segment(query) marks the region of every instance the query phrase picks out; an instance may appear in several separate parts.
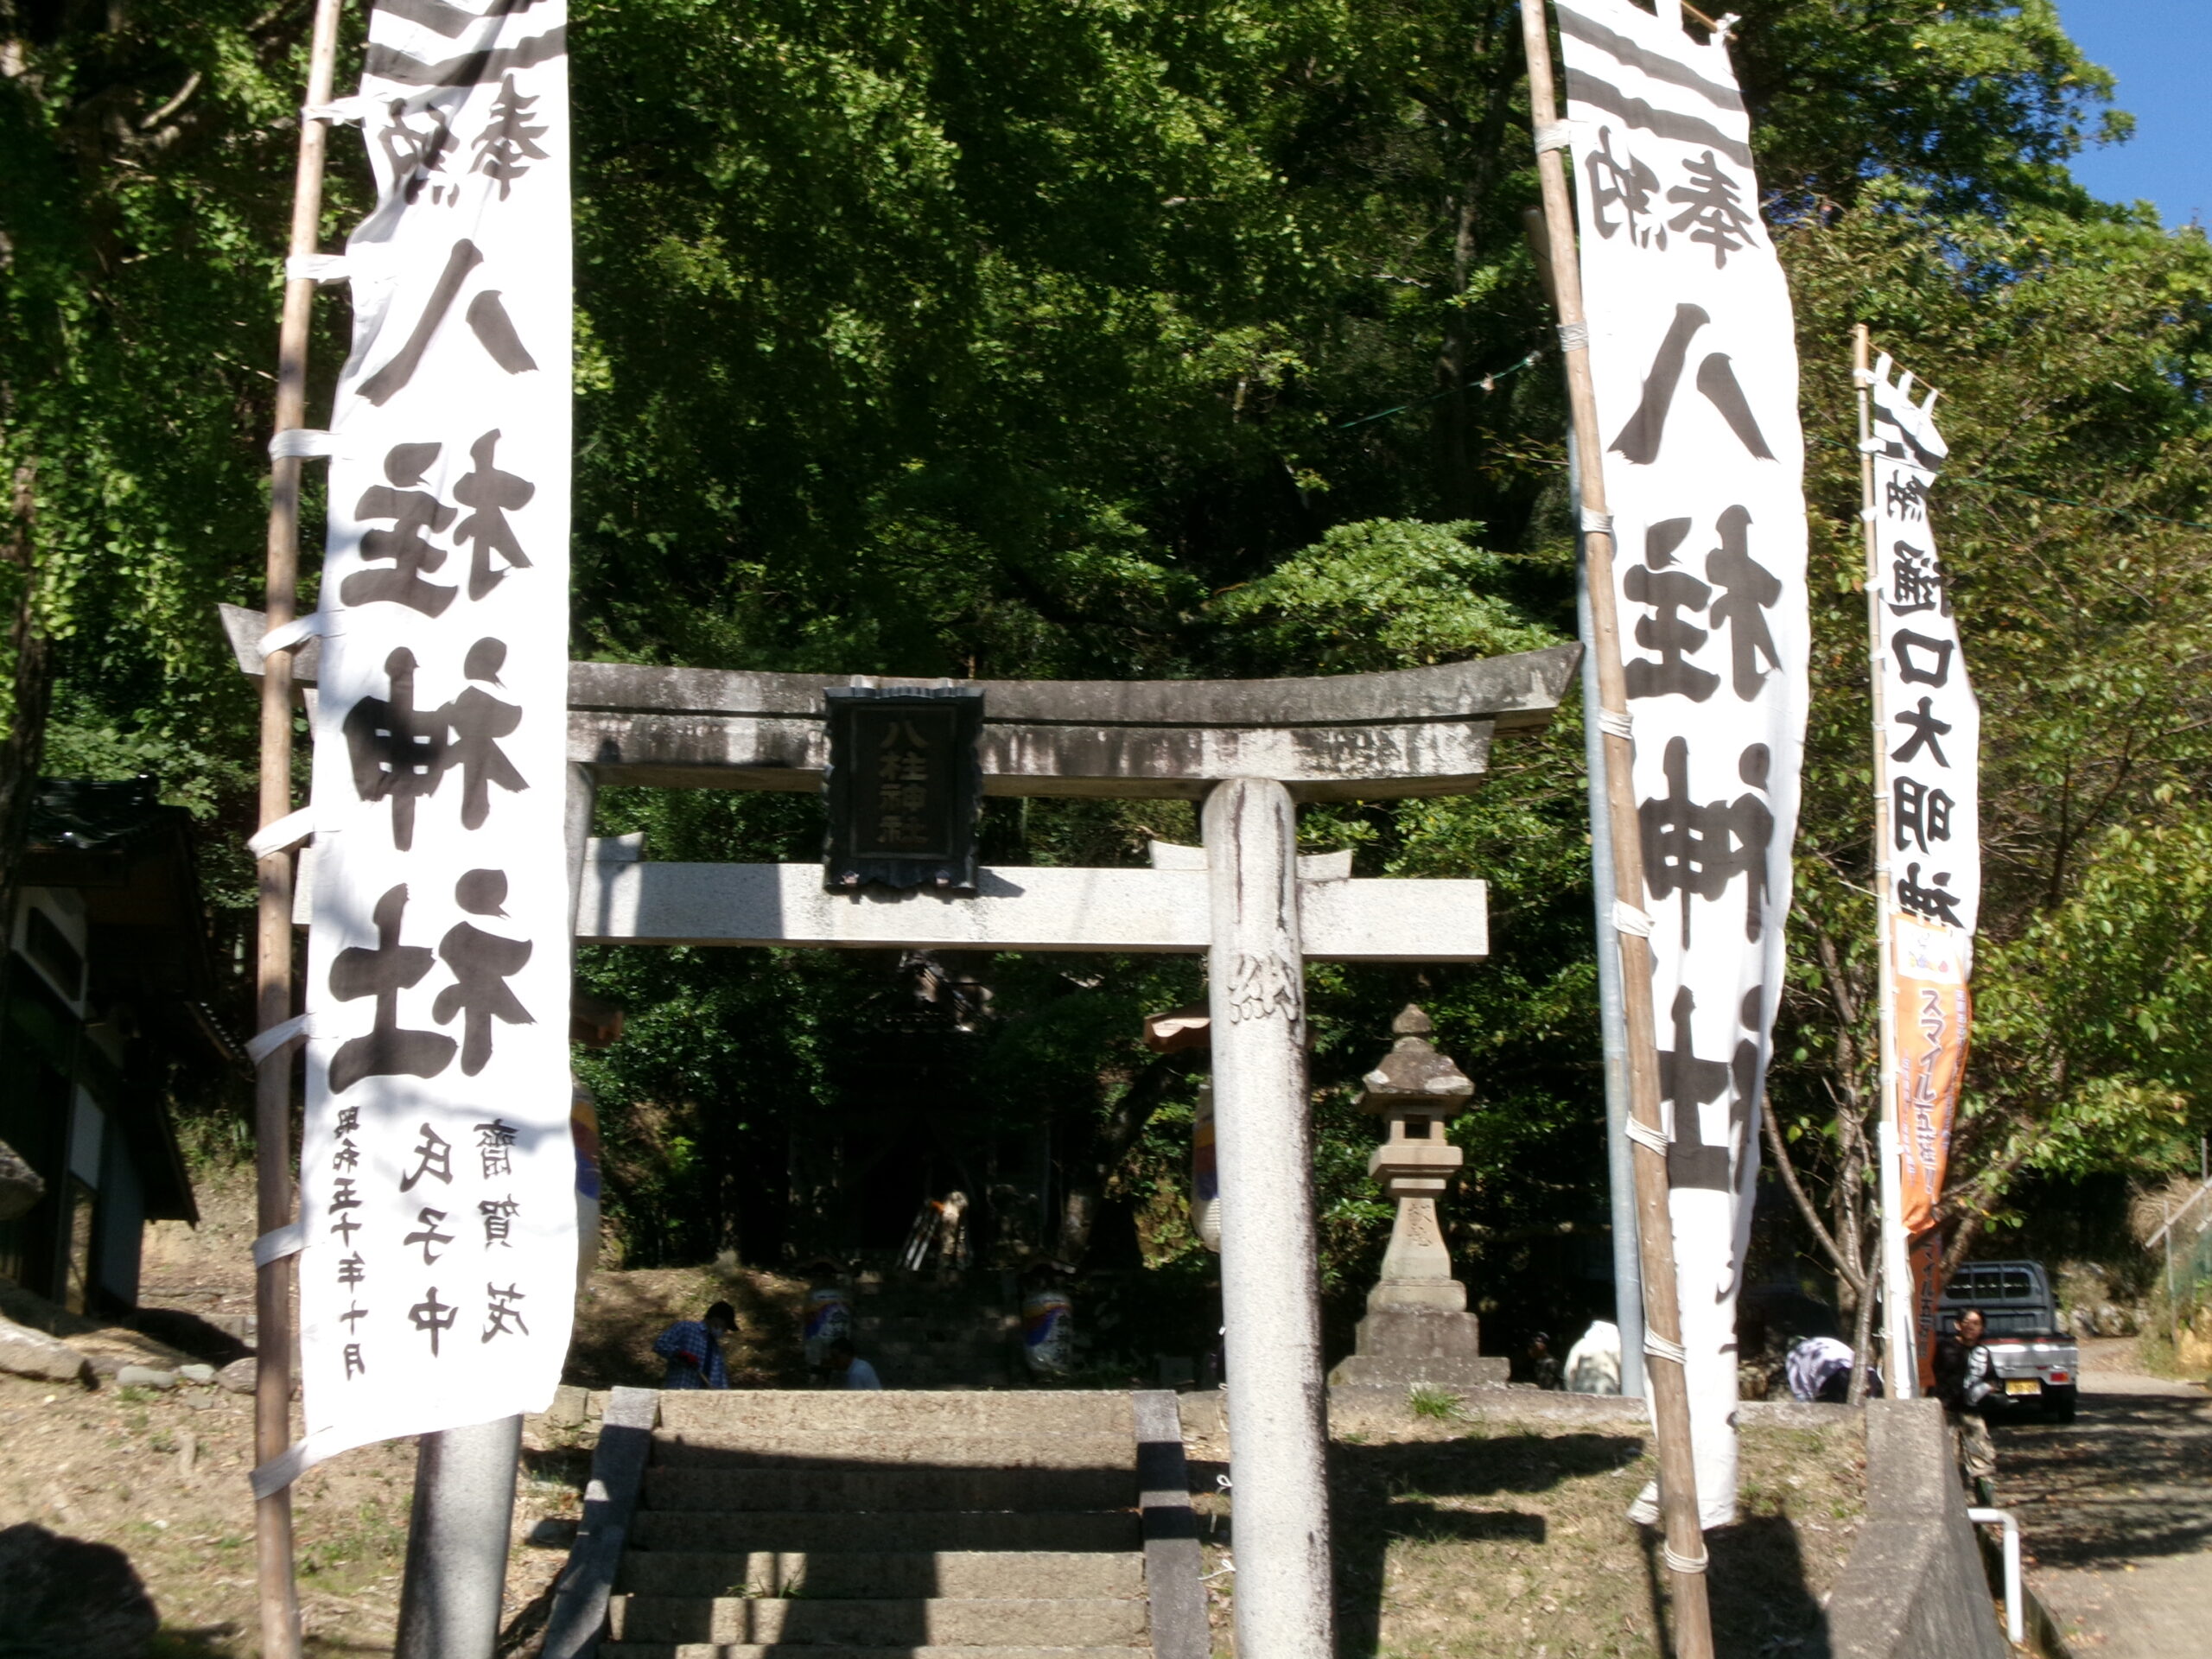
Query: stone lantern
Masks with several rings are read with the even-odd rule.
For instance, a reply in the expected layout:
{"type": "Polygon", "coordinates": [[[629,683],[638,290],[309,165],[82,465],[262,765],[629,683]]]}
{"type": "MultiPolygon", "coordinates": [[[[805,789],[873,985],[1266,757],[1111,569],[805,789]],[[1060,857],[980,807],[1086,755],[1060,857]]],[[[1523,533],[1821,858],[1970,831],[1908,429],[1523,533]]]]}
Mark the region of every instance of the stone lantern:
{"type": "Polygon", "coordinates": [[[1332,1382],[1349,1385],[1472,1387],[1505,1382],[1509,1362],[1479,1356],[1478,1319],[1466,1311],[1466,1287],[1454,1277],[1435,1208],[1464,1155],[1446,1140],[1448,1118],[1465,1109],[1472,1096],[1472,1083],[1427,1039],[1433,1027],[1423,1011],[1410,1004],[1392,1022],[1396,1042],[1376,1069],[1365,1075],[1362,1109],[1385,1120],[1387,1137],[1370,1156],[1369,1169],[1397,1209],[1380,1281],[1368,1294],[1367,1315],[1358,1323],[1357,1351],[1336,1369],[1332,1382]]]}

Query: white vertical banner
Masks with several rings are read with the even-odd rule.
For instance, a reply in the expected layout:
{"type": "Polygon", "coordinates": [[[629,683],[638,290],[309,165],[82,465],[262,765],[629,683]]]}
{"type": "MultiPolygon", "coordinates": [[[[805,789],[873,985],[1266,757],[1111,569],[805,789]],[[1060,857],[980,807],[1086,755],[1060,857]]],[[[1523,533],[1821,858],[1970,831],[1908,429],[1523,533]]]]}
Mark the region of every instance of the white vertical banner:
{"type": "Polygon", "coordinates": [[[573,943],[564,842],[571,359],[569,141],[564,0],[381,0],[372,14],[359,111],[378,192],[376,209],[347,242],[355,330],[335,399],[311,808],[319,836],[308,969],[307,1103],[302,1154],[300,1294],[307,1440],[256,1480],[264,1491],[346,1446],[543,1408],[557,1382],[569,1337],[576,1255],[568,1037],[573,943]]]}
{"type": "Polygon", "coordinates": [[[1911,374],[1897,375],[1889,355],[1878,358],[1869,386],[1872,414],[1874,521],[1879,552],[1881,626],[1876,661],[1890,732],[1885,756],[1888,779],[1892,880],[1884,898],[1885,912],[1970,937],[1977,926],[1981,862],[1979,842],[1979,709],[1967,677],[1961,637],[1932,533],[1929,496],[1948,449],[1933,419],[1933,393],[1914,403],[1911,374]]]}
{"type": "Polygon", "coordinates": [[[1980,715],[1948,590],[1932,535],[1930,494],[1948,449],[1933,420],[1934,393],[1914,402],[1911,374],[1897,375],[1885,353],[1866,378],[1872,413],[1872,512],[1875,552],[1873,662],[1884,725],[1875,772],[1885,798],[1887,844],[1878,849],[1882,948],[1889,952],[1890,1001],[1885,1031],[1885,1097],[1895,1109],[1898,1214],[1885,1223],[1904,1234],[1906,1261],[1889,1271],[1911,1276],[1911,1308],[1892,1308],[1893,1353],[1904,1353],[1901,1325],[1911,1331],[1923,1391],[1933,1389],[1942,1249],[1937,1217],[1970,1038],[1972,937],[1977,923],[1980,881],[1979,792],[1980,715]]]}
{"type": "Polygon", "coordinates": [[[1557,0],[1602,467],[1612,524],[1651,943],[1682,1331],[1702,1524],[1726,1524],[1737,1508],[1735,1306],[1758,1163],[1756,1122],[1780,990],[1808,690],[1808,626],[1802,442],[1791,309],[1784,279],[1760,215],[1746,115],[1723,41],[1694,41],[1680,24],[1621,0],[1557,0]]]}

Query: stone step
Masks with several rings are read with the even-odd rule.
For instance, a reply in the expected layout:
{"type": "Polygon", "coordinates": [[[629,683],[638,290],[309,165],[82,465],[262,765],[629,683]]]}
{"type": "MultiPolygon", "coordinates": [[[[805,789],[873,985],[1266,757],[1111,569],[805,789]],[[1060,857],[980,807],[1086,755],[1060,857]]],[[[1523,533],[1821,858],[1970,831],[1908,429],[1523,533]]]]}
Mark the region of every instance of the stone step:
{"type": "Polygon", "coordinates": [[[1145,1593],[1144,1562],[1141,1554],[1058,1551],[721,1552],[635,1550],[626,1554],[616,1586],[622,1592],[649,1596],[798,1595],[810,1599],[953,1598],[1135,1598],[1145,1593]]]}
{"type": "Polygon", "coordinates": [[[617,1641],[895,1647],[901,1645],[979,1646],[1049,1643],[1055,1646],[1133,1646],[1147,1642],[1147,1604],[1135,1599],[969,1599],[934,1598],[855,1600],[727,1597],[704,1598],[617,1595],[609,1599],[607,1633],[617,1641]]]}
{"type": "Polygon", "coordinates": [[[1135,1445],[1130,1434],[984,1434],[920,1429],[834,1432],[727,1423],[703,1428],[656,1431],[652,1461],[656,1467],[725,1468],[854,1469],[861,1465],[902,1465],[922,1469],[1127,1469],[1134,1465],[1135,1445]]]}
{"type": "Polygon", "coordinates": [[[644,1503],[649,1510],[906,1511],[976,1510],[1079,1511],[1122,1509],[1136,1503],[1136,1478],[1132,1465],[1116,1469],[997,1468],[994,1469],[834,1468],[818,1471],[783,1468],[725,1469],[652,1467],[645,1473],[644,1503]]]}
{"type": "Polygon", "coordinates": [[[713,1552],[734,1555],[759,1552],[985,1552],[1012,1551],[1121,1553],[1141,1548],[1140,1522],[1134,1512],[1018,1514],[1003,1511],[912,1510],[870,1514],[762,1510],[732,1513],[645,1510],[635,1514],[628,1540],[633,1560],[645,1553],[713,1552]]]}
{"type": "Polygon", "coordinates": [[[888,1647],[861,1647],[791,1643],[769,1644],[696,1643],[670,1643],[602,1642],[596,1650],[602,1659],[1154,1659],[1150,1646],[1076,1647],[1055,1646],[899,1645],[888,1647]]]}
{"type": "Polygon", "coordinates": [[[661,1395],[661,1427],[672,1430],[703,1429],[725,1423],[785,1427],[827,1433],[853,1431],[936,1428],[969,1433],[1135,1433],[1132,1410],[1127,1392],[1063,1389],[950,1389],[933,1392],[740,1389],[725,1391],[686,1390],[661,1395]]]}

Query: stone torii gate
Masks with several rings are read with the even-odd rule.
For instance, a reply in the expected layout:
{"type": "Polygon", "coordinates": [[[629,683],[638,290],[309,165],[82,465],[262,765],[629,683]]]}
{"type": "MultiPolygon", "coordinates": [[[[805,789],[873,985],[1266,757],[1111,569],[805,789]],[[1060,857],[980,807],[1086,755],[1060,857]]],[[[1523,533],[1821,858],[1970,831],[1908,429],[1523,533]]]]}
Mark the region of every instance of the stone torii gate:
{"type": "MultiPolygon", "coordinates": [[[[1578,666],[1577,645],[1511,656],[1385,673],[1268,681],[1000,682],[779,674],[577,663],[569,671],[569,836],[579,940],[601,943],[1205,953],[1207,957],[1222,1230],[1222,1274],[1238,1567],[1236,1611],[1239,1650],[1272,1659],[1328,1659],[1334,1647],[1325,1440],[1303,961],[1481,961],[1488,953],[1485,885],[1479,880],[1351,880],[1348,856],[1298,857],[1296,803],[1469,793],[1480,785],[1494,736],[1544,727],[1578,666]],[[821,864],[657,864],[588,834],[601,785],[817,791],[830,756],[824,691],[844,686],[963,688],[984,693],[980,753],[985,795],[1188,799],[1202,803],[1203,850],[1155,848],[1154,869],[983,868],[975,894],[825,891],[821,864]]],[[[243,671],[259,675],[263,616],[226,606],[223,619],[243,671]]],[[[295,678],[312,696],[320,664],[314,646],[296,654],[295,678]]]]}

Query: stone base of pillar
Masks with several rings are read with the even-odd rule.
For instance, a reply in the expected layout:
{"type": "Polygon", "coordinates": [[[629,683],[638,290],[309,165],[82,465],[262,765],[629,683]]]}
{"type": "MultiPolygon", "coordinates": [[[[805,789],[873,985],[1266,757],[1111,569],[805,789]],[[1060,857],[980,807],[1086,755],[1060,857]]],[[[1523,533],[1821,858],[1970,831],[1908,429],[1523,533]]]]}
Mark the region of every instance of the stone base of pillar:
{"type": "Polygon", "coordinates": [[[1440,1306],[1402,1304],[1373,1306],[1357,1326],[1357,1351],[1338,1365],[1329,1376],[1332,1385],[1407,1388],[1420,1386],[1456,1389],[1503,1386],[1508,1381],[1509,1360],[1479,1354],[1478,1322],[1474,1314],[1440,1306]]]}

